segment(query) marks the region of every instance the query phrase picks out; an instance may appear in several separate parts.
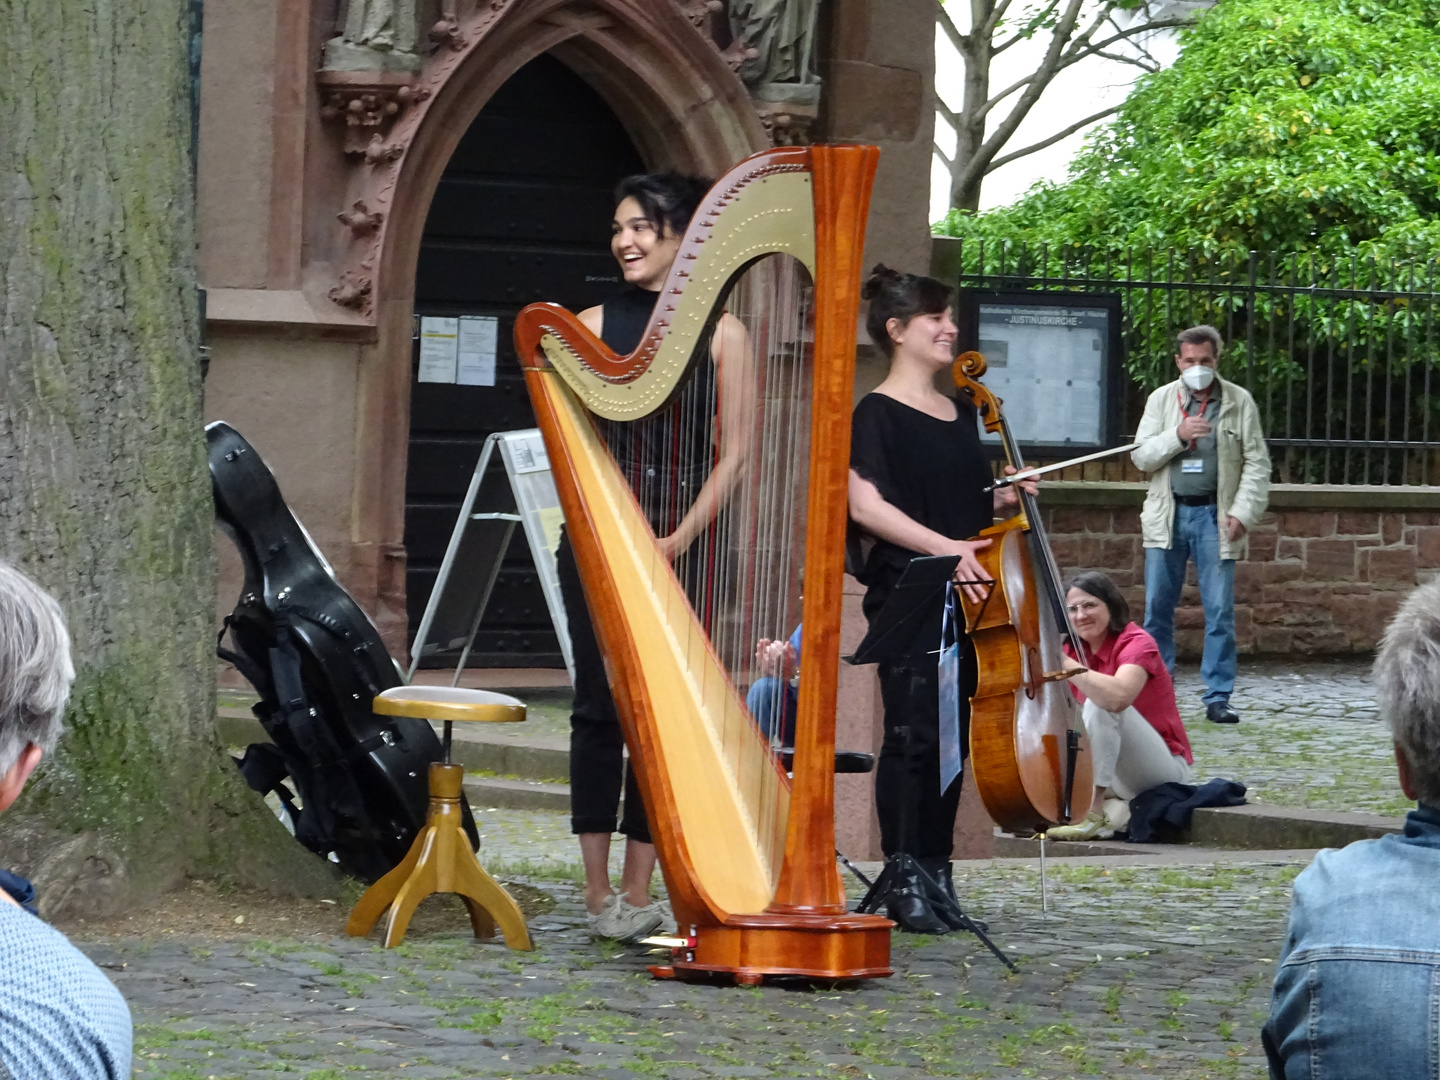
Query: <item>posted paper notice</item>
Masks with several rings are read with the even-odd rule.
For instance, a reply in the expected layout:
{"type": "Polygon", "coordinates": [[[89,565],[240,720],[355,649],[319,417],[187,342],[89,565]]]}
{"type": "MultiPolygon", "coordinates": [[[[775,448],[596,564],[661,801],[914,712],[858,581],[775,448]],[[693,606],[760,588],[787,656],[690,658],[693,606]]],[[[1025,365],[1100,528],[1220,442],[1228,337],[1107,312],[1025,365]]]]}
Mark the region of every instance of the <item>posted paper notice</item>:
{"type": "Polygon", "coordinates": [[[458,341],[458,319],[451,317],[422,317],[421,322],[418,381],[424,383],[455,383],[457,379],[458,341]]]}

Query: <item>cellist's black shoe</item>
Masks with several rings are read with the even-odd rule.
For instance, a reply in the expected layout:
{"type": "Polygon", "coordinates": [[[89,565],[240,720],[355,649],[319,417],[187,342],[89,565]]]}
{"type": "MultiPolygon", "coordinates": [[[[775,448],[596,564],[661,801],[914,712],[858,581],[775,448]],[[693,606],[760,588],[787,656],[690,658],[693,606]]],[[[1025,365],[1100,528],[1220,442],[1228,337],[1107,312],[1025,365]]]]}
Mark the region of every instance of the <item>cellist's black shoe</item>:
{"type": "MultiPolygon", "coordinates": [[[[933,903],[932,908],[936,916],[953,930],[969,929],[966,925],[954,912],[960,909],[953,881],[953,865],[947,860],[924,860],[921,865],[937,882],[945,896],[954,906],[954,911],[942,904],[933,903]]],[[[982,932],[988,931],[988,925],[978,920],[971,919],[969,923],[982,932]]]]}
{"type": "Polygon", "coordinates": [[[887,900],[886,914],[902,931],[935,935],[944,935],[952,928],[938,917],[925,894],[924,887],[911,869],[897,874],[892,892],[887,900]]]}
{"type": "Polygon", "coordinates": [[[1219,724],[1237,724],[1240,720],[1238,713],[1229,705],[1228,701],[1215,701],[1208,704],[1206,710],[1207,719],[1211,722],[1219,724]]]}

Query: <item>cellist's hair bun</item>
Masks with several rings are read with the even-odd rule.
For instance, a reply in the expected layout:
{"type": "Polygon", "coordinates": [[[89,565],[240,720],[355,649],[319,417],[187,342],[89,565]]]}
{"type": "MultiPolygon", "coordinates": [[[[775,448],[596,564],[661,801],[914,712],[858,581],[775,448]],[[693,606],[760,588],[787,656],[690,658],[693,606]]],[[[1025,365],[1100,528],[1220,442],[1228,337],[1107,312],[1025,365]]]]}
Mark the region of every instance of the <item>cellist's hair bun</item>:
{"type": "Polygon", "coordinates": [[[887,284],[899,283],[904,275],[878,262],[872,269],[868,278],[862,285],[861,298],[868,301],[873,299],[881,293],[887,284]]]}
{"type": "Polygon", "coordinates": [[[898,272],[881,263],[877,263],[862,286],[861,298],[870,302],[865,323],[870,337],[887,357],[892,356],[895,344],[887,327],[891,319],[898,320],[902,327],[917,315],[942,313],[949,307],[953,288],[932,277],[898,272]]]}

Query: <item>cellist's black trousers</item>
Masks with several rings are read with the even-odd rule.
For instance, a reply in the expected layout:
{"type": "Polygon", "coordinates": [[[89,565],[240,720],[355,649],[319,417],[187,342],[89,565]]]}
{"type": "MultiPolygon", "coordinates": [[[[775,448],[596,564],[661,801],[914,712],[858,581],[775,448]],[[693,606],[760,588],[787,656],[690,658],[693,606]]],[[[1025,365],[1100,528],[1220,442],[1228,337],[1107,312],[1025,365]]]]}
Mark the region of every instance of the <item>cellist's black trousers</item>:
{"type": "MultiPolygon", "coordinates": [[[[902,851],[921,859],[949,859],[953,849],[953,833],[963,780],[959,776],[942,795],[940,788],[939,749],[938,663],[933,655],[905,663],[880,663],[879,676],[884,714],[884,736],[876,770],[875,793],[883,853],[888,856],[902,851]]],[[[973,654],[964,650],[961,661],[960,733],[962,753],[968,753],[969,696],[975,681],[973,654]]]]}

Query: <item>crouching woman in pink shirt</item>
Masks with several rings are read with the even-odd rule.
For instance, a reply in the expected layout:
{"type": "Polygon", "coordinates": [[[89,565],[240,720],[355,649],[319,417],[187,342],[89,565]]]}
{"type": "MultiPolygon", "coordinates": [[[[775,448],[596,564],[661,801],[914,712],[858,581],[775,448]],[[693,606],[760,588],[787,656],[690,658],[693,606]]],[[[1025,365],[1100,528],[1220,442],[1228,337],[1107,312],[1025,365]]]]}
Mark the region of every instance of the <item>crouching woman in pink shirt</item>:
{"type": "Polygon", "coordinates": [[[1129,822],[1128,802],[1142,792],[1167,782],[1190,783],[1193,756],[1176,703],[1173,683],[1153,638],[1129,617],[1128,605],[1108,575],[1089,571],[1073,578],[1067,590],[1067,611],[1085,650],[1084,663],[1069,655],[1066,666],[1075,694],[1082,701],[1096,787],[1090,812],[1081,823],[1049,829],[1047,839],[1086,840],[1106,838],[1129,822]]]}

